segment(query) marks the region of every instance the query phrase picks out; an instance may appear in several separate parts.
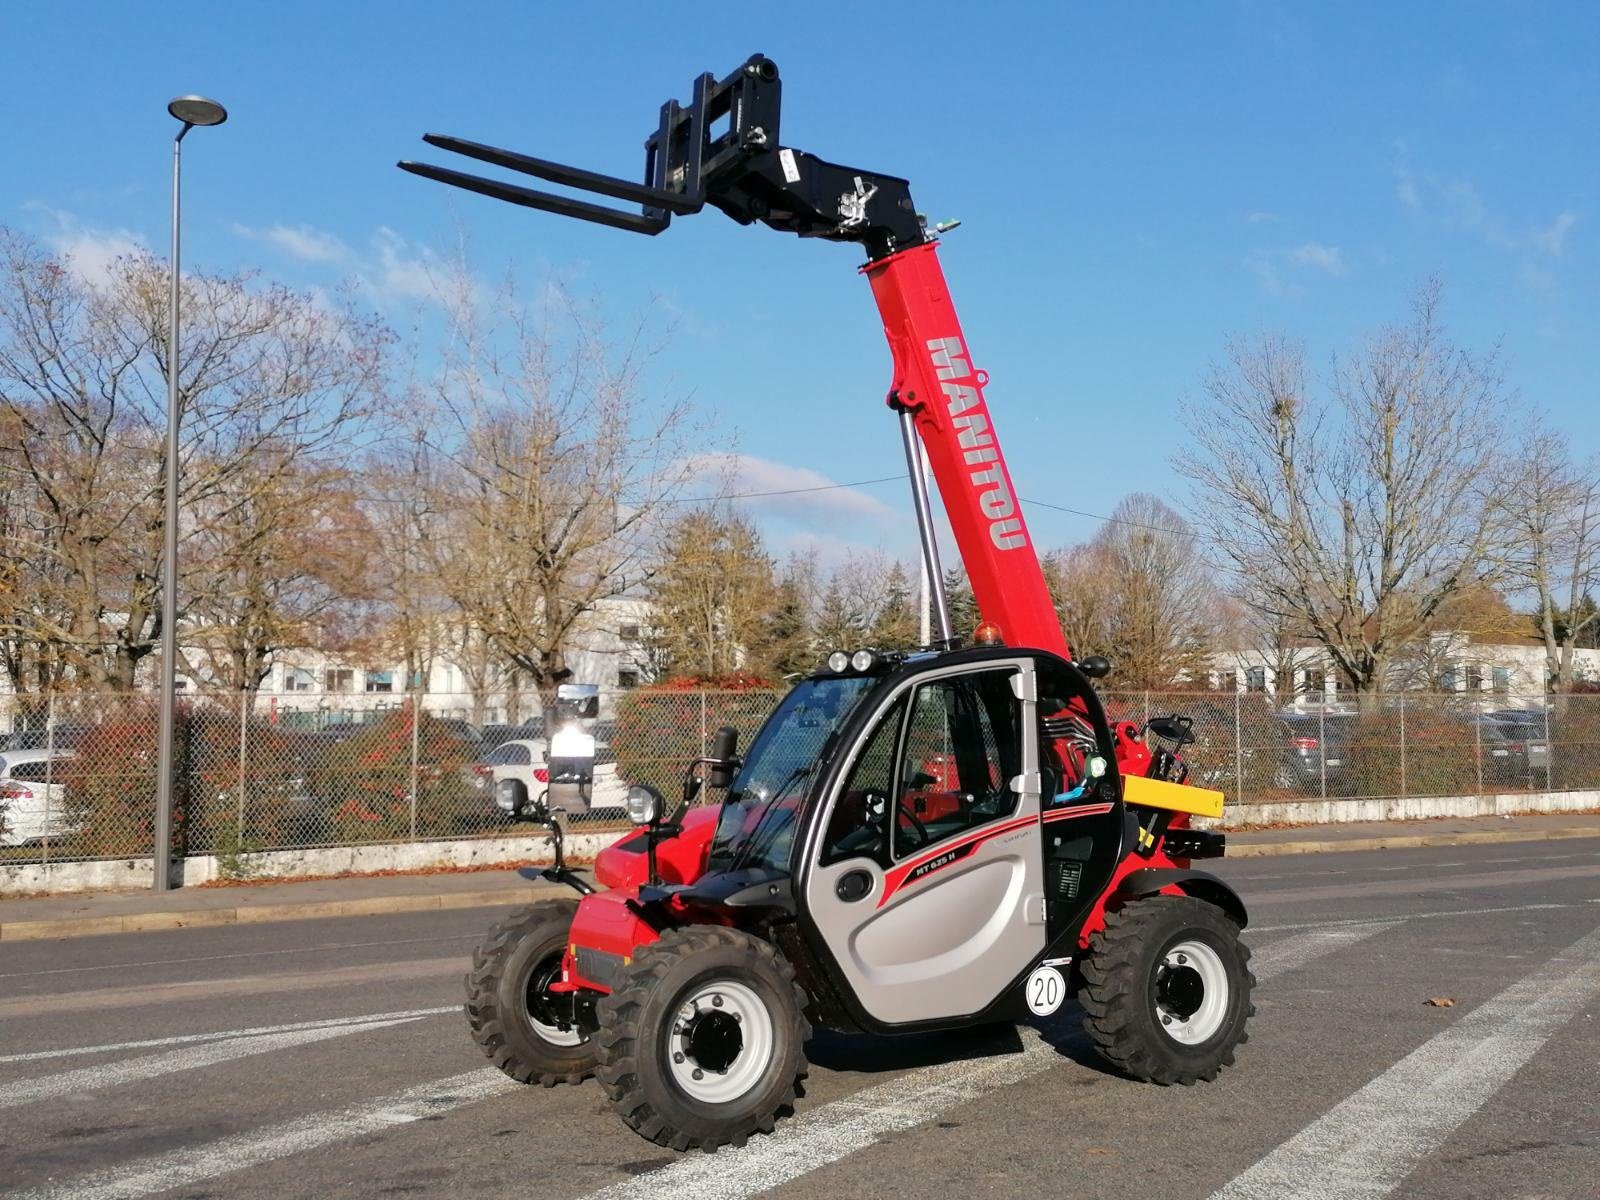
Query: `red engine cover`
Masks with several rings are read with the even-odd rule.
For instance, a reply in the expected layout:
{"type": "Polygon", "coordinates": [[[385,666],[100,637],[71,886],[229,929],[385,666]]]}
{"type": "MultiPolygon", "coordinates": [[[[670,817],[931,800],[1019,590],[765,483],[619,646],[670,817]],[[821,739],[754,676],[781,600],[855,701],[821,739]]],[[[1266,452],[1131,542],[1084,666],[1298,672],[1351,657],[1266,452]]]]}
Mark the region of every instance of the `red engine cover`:
{"type": "MultiPolygon", "coordinates": [[[[658,841],[656,851],[658,871],[661,881],[668,884],[688,884],[699,878],[704,872],[720,809],[714,805],[691,809],[682,822],[682,832],[676,836],[658,841]]],[[[648,868],[644,833],[640,831],[627,835],[597,854],[594,871],[597,880],[603,887],[618,889],[640,886],[647,882],[648,868]]]]}

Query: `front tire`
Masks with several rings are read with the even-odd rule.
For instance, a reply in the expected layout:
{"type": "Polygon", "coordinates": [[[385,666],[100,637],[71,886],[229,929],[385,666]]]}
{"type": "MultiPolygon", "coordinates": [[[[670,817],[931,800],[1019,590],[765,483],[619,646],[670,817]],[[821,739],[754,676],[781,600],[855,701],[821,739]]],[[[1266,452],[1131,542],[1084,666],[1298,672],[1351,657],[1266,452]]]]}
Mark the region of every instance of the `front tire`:
{"type": "Polygon", "coordinates": [[[803,1046],[811,1031],[803,1013],[807,999],[795,983],[793,969],[772,945],[748,934],[717,926],[696,926],[666,932],[659,941],[637,951],[612,994],[599,1003],[599,1079],[622,1120],[648,1140],[680,1151],[744,1145],[751,1133],[772,1133],[778,1119],[791,1113],[808,1070],[803,1046]]]}
{"type": "Polygon", "coordinates": [[[1214,1080],[1222,1067],[1233,1064],[1235,1048],[1247,1040],[1246,1023],[1255,1010],[1249,996],[1255,981],[1248,968],[1250,950],[1238,939],[1239,927],[1217,907],[1191,897],[1157,896],[1130,902],[1106,914],[1106,927],[1094,935],[1082,972],[1084,984],[1080,999],[1086,1014],[1085,1026],[1103,1057],[1133,1078],[1165,1085],[1214,1080]]]}
{"type": "Polygon", "coordinates": [[[577,901],[543,901],[519,910],[491,928],[488,937],[474,951],[472,969],[466,974],[466,1013],[473,1038],[496,1067],[519,1082],[552,1087],[559,1083],[578,1084],[596,1069],[595,1040],[574,1024],[564,1024],[546,989],[558,976],[577,907],[577,901]]]}

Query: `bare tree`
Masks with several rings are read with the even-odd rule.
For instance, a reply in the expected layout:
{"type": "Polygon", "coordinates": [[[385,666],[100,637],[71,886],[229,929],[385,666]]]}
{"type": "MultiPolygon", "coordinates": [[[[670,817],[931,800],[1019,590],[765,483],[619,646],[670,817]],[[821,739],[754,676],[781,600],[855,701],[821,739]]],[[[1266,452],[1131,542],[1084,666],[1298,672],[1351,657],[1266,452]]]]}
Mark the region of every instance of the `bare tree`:
{"type": "Polygon", "coordinates": [[[452,331],[438,380],[432,487],[440,524],[427,545],[440,586],[462,613],[544,697],[570,673],[567,660],[577,635],[606,601],[639,589],[653,569],[661,518],[692,476],[690,412],[684,402],[651,400],[642,383],[650,352],[643,326],[614,337],[598,317],[553,288],[535,306],[520,301],[508,285],[499,295],[484,297],[463,265],[448,289],[452,331]]]}
{"type": "Polygon", "coordinates": [[[1180,515],[1156,497],[1136,492],[1120,501],[1109,520],[1089,543],[1052,557],[1048,578],[1054,582],[1054,597],[1070,644],[1081,653],[1105,654],[1113,660],[1118,687],[1160,688],[1204,679],[1218,643],[1219,599],[1192,530],[1180,515]]]}
{"type": "Polygon", "coordinates": [[[1448,340],[1439,323],[1439,286],[1432,283],[1419,292],[1408,324],[1382,329],[1351,359],[1333,365],[1324,395],[1310,392],[1302,348],[1277,336],[1231,347],[1229,365],[1214,370],[1205,384],[1205,400],[1187,413],[1194,447],[1174,464],[1195,483],[1194,510],[1224,568],[1236,573],[1267,613],[1308,631],[1366,704],[1383,689],[1396,651],[1429,627],[1441,604],[1493,572],[1486,560],[1501,513],[1492,470],[1496,440],[1510,406],[1493,355],[1481,360],[1448,340]]]}
{"type": "MultiPolygon", "coordinates": [[[[166,265],[143,253],[116,260],[104,284],[89,286],[63,261],[21,236],[0,229],[0,418],[15,441],[1,466],[27,489],[33,542],[48,556],[55,589],[49,602],[26,610],[27,637],[52,649],[76,675],[94,685],[131,689],[140,664],[159,644],[168,339],[166,265]]],[[[388,332],[370,318],[250,277],[194,275],[183,280],[186,321],[180,390],[180,611],[191,620],[198,589],[225,576],[192,553],[198,532],[238,520],[309,462],[345,447],[378,393],[388,332]]]]}
{"type": "Polygon", "coordinates": [[[1537,631],[1544,648],[1548,686],[1557,693],[1569,690],[1574,680],[1574,653],[1584,636],[1600,619],[1600,612],[1583,601],[1600,582],[1600,458],[1574,465],[1566,436],[1536,425],[1510,467],[1503,489],[1510,526],[1514,532],[1508,562],[1511,582],[1533,594],[1537,631]]]}
{"type": "Polygon", "coordinates": [[[199,516],[186,544],[191,561],[183,569],[189,589],[186,650],[198,650],[203,660],[188,667],[224,687],[254,694],[283,650],[313,647],[324,651],[359,639],[375,589],[371,566],[379,540],[365,517],[344,467],[306,463],[262,480],[249,465],[231,478],[224,489],[225,500],[199,516]]]}

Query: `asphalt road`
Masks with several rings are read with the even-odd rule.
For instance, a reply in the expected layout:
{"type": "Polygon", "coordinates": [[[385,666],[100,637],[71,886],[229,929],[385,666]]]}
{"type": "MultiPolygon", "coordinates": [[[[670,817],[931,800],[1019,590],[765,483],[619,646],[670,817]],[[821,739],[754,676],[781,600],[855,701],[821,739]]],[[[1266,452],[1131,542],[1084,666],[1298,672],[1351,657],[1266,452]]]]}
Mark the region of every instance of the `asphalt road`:
{"type": "Polygon", "coordinates": [[[1402,1197],[1600,1197],[1600,841],[1578,841],[1256,859],[1220,864],[1251,905],[1259,1011],[1237,1065],[1214,1084],[1164,1090],[1107,1074],[1090,1055],[1073,1011],[1036,1029],[881,1040],[820,1035],[810,1047],[814,1075],[797,1117],[744,1150],[678,1157],[641,1140],[611,1115],[598,1088],[524,1089],[485,1067],[457,1009],[465,953],[502,910],[459,911],[7,944],[0,948],[0,1195],[29,1198],[386,1196],[563,1197],[871,1197],[893,1195],[1159,1198],[1402,1197]]]}

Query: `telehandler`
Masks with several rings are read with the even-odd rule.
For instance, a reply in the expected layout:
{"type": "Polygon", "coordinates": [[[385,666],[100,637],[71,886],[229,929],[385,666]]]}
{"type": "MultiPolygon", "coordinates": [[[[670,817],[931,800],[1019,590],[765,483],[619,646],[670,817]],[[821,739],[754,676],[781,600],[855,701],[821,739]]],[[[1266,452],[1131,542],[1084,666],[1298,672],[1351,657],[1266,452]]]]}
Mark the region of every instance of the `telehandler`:
{"type": "Polygon", "coordinates": [[[541,809],[556,839],[556,865],[537,874],[572,885],[579,898],[535,903],[496,925],[474,954],[465,1009],[473,1036],[494,1064],[516,1080],[552,1086],[596,1076],[622,1119],[647,1139],[680,1150],[739,1146],[792,1112],[808,1069],[804,1049],[813,1026],[883,1035],[976,1026],[1051,1014],[1076,996],[1099,1052],[1127,1075],[1165,1085],[1210,1080],[1232,1060],[1253,1011],[1243,902],[1223,881],[1190,865],[1224,853],[1223,835],[1190,828],[1191,815],[1220,816],[1222,794],[1189,785],[1180,750],[1192,737],[1186,717],[1109,722],[1091,682],[1110,670],[1103,657],[1074,658],[1054,610],[984,396],[987,374],[973,365],[939,263],[937,242],[901,178],[835,164],[782,144],[778,65],[758,53],[723,79],[701,74],[687,103],[665,102],[647,142],[643,182],[637,183],[451,137],[427,135],[432,146],[636,207],[626,209],[416,162],[404,170],[509,202],[652,236],[709,204],[741,223],[859,245],[893,358],[887,402],[900,427],[939,636],[911,653],[843,646],[785,696],[741,756],[733,729],[718,730],[710,755],[689,767],[675,806],[651,788],[630,789],[627,808],[638,829],[598,854],[594,887],[562,862],[559,816],[587,803],[582,722],[594,698],[577,695],[541,809]],[[969,640],[951,630],[922,457],[931,469],[982,618],[969,640]],[[707,788],[724,792],[718,805],[695,803],[707,788]]]}

